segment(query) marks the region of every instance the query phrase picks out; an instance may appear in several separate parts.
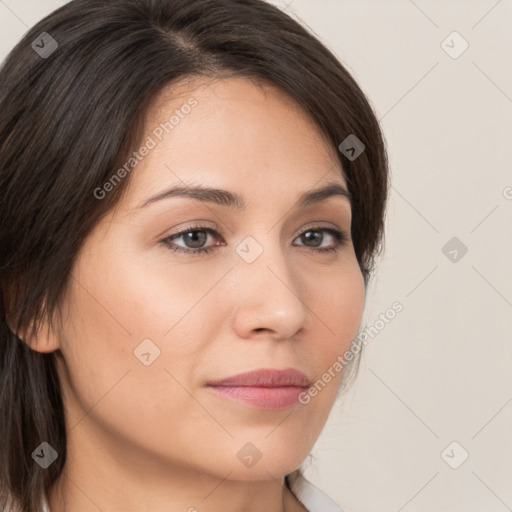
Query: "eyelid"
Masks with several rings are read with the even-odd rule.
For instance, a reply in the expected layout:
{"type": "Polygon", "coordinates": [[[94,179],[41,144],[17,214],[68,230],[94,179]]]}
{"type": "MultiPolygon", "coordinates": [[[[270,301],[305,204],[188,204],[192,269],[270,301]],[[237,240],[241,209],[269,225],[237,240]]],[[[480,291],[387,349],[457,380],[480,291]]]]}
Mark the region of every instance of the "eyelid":
{"type": "Polygon", "coordinates": [[[306,231],[311,230],[330,229],[342,232],[342,233],[347,234],[345,230],[337,226],[332,223],[328,223],[327,221],[311,221],[311,222],[302,227],[297,231],[293,237],[293,239],[302,234],[306,231]]]}

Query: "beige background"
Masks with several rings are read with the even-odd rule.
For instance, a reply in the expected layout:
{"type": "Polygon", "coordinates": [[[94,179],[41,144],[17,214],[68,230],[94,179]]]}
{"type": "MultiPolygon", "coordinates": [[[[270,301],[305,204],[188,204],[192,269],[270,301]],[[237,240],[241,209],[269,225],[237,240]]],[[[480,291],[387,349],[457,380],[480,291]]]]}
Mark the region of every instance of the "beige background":
{"type": "MultiPolygon", "coordinates": [[[[512,2],[508,0],[435,1],[417,0],[287,0],[273,2],[297,17],[339,56],[371,99],[387,138],[392,174],[392,186],[384,254],[378,275],[369,292],[364,318],[369,326],[397,300],[405,308],[366,345],[357,382],[336,406],[307,466],[306,475],[349,512],[502,512],[512,509],[512,66],[512,2]],[[449,246],[444,255],[442,248],[454,236],[469,249],[465,255],[449,246]],[[466,451],[470,456],[456,469],[449,467],[459,465],[466,451]],[[465,41],[470,45],[460,56],[465,41]]],[[[28,28],[65,1],[55,0],[0,0],[0,60],[4,57],[28,28]]]]}

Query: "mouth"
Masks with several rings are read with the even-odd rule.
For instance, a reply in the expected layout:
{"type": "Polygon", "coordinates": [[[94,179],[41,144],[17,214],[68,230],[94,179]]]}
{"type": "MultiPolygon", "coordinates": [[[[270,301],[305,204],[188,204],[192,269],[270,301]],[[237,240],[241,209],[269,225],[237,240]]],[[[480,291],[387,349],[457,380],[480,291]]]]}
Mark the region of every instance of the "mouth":
{"type": "Polygon", "coordinates": [[[244,403],[261,409],[272,410],[277,410],[292,406],[298,402],[298,398],[301,393],[307,390],[310,384],[310,380],[304,373],[292,368],[283,370],[269,369],[263,369],[240,374],[220,380],[208,382],[207,389],[219,396],[244,403]]]}

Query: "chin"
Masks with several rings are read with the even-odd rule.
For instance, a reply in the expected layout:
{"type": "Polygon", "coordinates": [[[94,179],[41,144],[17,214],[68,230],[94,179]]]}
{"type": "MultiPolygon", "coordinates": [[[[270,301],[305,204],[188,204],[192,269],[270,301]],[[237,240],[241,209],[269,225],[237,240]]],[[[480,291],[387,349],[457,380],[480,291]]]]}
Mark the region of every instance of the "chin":
{"type": "Polygon", "coordinates": [[[276,445],[275,441],[271,443],[270,439],[257,441],[240,443],[238,441],[232,444],[237,445],[233,451],[234,457],[218,457],[218,461],[222,460],[223,470],[224,474],[230,474],[229,479],[244,481],[267,480],[274,478],[279,479],[292,472],[299,467],[307,456],[310,450],[309,446],[301,447],[291,443],[276,445]]]}

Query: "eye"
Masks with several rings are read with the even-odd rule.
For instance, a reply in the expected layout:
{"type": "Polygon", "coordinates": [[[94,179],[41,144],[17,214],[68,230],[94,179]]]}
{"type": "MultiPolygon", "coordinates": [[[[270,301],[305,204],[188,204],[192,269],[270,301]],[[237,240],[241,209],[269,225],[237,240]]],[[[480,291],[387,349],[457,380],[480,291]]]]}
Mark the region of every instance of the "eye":
{"type": "Polygon", "coordinates": [[[202,247],[208,238],[208,235],[220,235],[217,231],[211,228],[204,226],[191,226],[183,230],[162,240],[162,243],[166,244],[171,250],[190,254],[206,254],[214,247],[202,247]],[[190,243],[190,246],[186,246],[184,247],[174,244],[174,241],[181,238],[184,238],[186,244],[190,243]]]}
{"type": "MultiPolygon", "coordinates": [[[[213,237],[220,237],[219,232],[207,226],[191,226],[179,232],[163,239],[161,242],[167,246],[171,250],[188,254],[207,254],[217,246],[227,245],[224,243],[219,243],[213,246],[205,246],[207,240],[209,235],[213,237]],[[181,238],[185,241],[185,247],[175,244],[175,241],[181,238]]],[[[297,237],[306,243],[298,244],[310,248],[314,251],[323,253],[340,251],[341,247],[347,244],[349,240],[348,236],[345,232],[333,228],[317,227],[313,227],[304,231],[297,237]],[[324,247],[319,248],[324,240],[326,232],[335,241],[334,246],[324,247]],[[313,245],[305,245],[310,243],[313,245]]]]}
{"type": "Polygon", "coordinates": [[[301,233],[298,238],[305,240],[308,242],[312,242],[312,247],[319,247],[324,240],[324,235],[321,233],[326,233],[335,240],[335,245],[330,247],[324,247],[316,250],[320,252],[335,252],[337,251],[348,242],[348,237],[345,232],[333,228],[315,227],[307,230],[301,233]]]}

